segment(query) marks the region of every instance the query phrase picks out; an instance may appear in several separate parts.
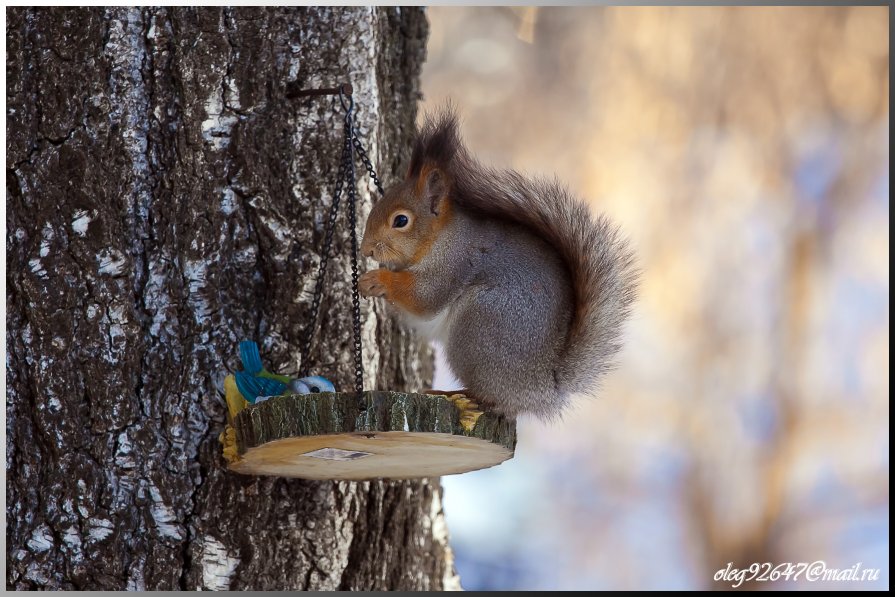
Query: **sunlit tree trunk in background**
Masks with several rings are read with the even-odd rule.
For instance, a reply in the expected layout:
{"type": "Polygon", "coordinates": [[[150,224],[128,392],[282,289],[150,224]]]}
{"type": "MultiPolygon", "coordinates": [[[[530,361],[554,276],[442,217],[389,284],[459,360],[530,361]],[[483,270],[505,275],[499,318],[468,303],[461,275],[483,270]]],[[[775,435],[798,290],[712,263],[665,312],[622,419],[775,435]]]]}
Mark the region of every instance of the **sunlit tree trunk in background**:
{"type": "MultiPolygon", "coordinates": [[[[343,483],[245,477],[225,472],[217,441],[226,411],[219,394],[225,373],[237,368],[236,342],[255,338],[272,370],[294,371],[338,161],[340,124],[335,98],[287,99],[287,86],[321,87],[349,80],[355,85],[360,130],[382,175],[393,177],[413,127],[428,24],[420,9],[133,8],[52,10],[15,8],[7,10],[7,351],[7,587],[18,589],[440,589],[456,584],[443,518],[439,481],[343,483]]],[[[419,389],[430,374],[429,355],[384,313],[363,306],[367,386],[419,389]]],[[[346,228],[338,229],[322,313],[322,331],[311,353],[312,367],[345,387],[351,380],[346,228]]],[[[362,187],[360,216],[369,210],[370,194],[362,187]]]]}

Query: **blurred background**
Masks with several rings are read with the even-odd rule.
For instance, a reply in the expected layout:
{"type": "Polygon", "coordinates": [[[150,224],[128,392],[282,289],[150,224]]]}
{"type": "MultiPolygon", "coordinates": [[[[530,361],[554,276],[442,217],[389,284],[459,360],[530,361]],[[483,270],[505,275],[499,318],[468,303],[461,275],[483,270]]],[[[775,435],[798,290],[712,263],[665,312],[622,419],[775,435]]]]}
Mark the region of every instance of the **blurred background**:
{"type": "MultiPolygon", "coordinates": [[[[493,469],[446,478],[445,508],[459,572],[465,589],[585,589],[722,588],[711,579],[729,563],[826,561],[828,567],[846,569],[857,563],[882,570],[876,583],[755,583],[751,588],[887,588],[889,583],[889,402],[889,175],[888,8],[598,8],[430,8],[429,56],[423,79],[424,111],[451,97],[461,111],[467,144],[484,161],[533,173],[554,174],[621,226],[635,246],[643,273],[640,295],[617,371],[608,376],[600,400],[581,400],[561,424],[521,421],[516,459],[493,469]]],[[[447,387],[449,373],[439,367],[440,387],[447,387]]]]}

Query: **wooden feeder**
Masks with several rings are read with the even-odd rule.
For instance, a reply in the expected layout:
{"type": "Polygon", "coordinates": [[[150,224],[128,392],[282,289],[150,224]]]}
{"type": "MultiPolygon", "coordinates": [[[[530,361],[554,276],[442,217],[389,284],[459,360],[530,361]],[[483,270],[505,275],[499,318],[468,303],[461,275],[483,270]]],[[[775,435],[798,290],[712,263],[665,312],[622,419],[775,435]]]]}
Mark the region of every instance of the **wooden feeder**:
{"type": "Polygon", "coordinates": [[[475,410],[463,395],[445,396],[384,392],[364,392],[362,400],[354,393],[326,393],[278,396],[240,410],[221,436],[229,469],[237,473],[315,479],[361,480],[377,478],[416,478],[461,473],[493,466],[512,458],[516,442],[516,423],[501,416],[475,410]]]}

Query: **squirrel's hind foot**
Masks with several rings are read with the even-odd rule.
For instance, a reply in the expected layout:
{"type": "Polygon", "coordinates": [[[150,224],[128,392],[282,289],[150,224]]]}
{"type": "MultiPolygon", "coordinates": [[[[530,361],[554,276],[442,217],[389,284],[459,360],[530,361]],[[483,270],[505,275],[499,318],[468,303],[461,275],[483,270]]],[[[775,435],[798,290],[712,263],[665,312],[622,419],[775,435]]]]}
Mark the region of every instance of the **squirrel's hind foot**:
{"type": "Polygon", "coordinates": [[[486,405],[472,396],[468,395],[468,390],[464,389],[449,391],[441,391],[428,389],[424,393],[426,394],[443,396],[448,400],[454,403],[460,412],[460,422],[465,431],[471,431],[474,427],[479,417],[488,409],[486,405]]]}

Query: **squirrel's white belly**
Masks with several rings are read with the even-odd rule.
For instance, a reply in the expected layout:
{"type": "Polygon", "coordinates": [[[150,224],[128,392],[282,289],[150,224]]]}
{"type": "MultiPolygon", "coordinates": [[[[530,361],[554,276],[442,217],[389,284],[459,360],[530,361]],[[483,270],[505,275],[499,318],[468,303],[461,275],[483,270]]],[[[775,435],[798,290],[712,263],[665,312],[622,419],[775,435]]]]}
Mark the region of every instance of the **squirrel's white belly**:
{"type": "Polygon", "coordinates": [[[408,321],[421,335],[428,339],[434,339],[439,340],[443,339],[448,335],[450,319],[450,308],[445,308],[433,317],[428,319],[422,318],[408,314],[405,314],[408,321]]]}

